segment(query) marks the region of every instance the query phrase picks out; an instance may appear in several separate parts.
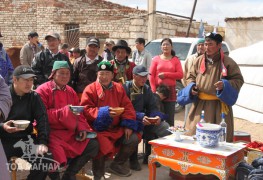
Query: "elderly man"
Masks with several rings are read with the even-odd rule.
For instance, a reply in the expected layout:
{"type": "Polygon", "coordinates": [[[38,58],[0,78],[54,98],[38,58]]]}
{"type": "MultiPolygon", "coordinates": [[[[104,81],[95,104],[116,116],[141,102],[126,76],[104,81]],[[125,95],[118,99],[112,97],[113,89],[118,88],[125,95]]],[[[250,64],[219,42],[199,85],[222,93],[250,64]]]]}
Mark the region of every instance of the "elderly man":
{"type": "Polygon", "coordinates": [[[222,43],[222,37],[220,34],[212,33],[208,33],[205,37],[205,53],[197,58],[193,61],[193,65],[190,69],[188,75],[186,79],[188,84],[188,86],[184,89],[191,98],[190,99],[195,100],[192,105],[186,123],[186,129],[190,130],[186,134],[191,135],[195,134],[196,129],[196,125],[200,120],[200,114],[203,109],[205,113],[204,116],[206,122],[210,123],[219,124],[221,121],[221,112],[226,114],[225,118],[227,125],[227,141],[232,143],[233,139],[233,133],[234,129],[233,118],[233,114],[231,106],[235,104],[240,90],[244,82],[243,77],[238,66],[233,59],[225,55],[221,49],[222,43]]]}
{"type": "Polygon", "coordinates": [[[123,165],[133,152],[138,143],[138,136],[132,131],[137,130],[135,111],[121,84],[112,81],[114,75],[113,72],[113,65],[107,61],[103,61],[98,64],[98,76],[97,81],[87,86],[84,90],[80,104],[85,107],[84,114],[88,122],[96,131],[98,135],[98,140],[100,144],[100,151],[98,156],[93,161],[92,167],[95,180],[99,180],[105,174],[105,160],[110,157],[111,158],[117,153],[109,168],[111,172],[124,177],[131,175],[131,170],[123,165]],[[123,113],[119,115],[114,111],[113,107],[123,107],[124,109],[123,113]]]}
{"type": "MultiPolygon", "coordinates": [[[[7,117],[11,107],[12,103],[12,101],[9,89],[2,76],[0,75],[0,112],[0,123],[4,121],[7,117]]],[[[7,161],[2,144],[0,139],[0,173],[2,178],[8,180],[10,179],[9,173],[7,167],[6,168],[7,161]]]]}
{"type": "MultiPolygon", "coordinates": [[[[144,159],[144,163],[147,164],[148,162],[148,157],[151,152],[151,146],[147,142],[156,138],[165,136],[171,134],[166,130],[169,128],[169,124],[164,121],[165,115],[161,113],[157,106],[154,95],[149,87],[146,83],[148,74],[149,74],[145,66],[140,65],[133,68],[133,80],[129,81],[126,81],[124,87],[127,95],[130,99],[137,114],[137,121],[139,126],[142,122],[144,126],[143,137],[146,141],[146,153],[144,159]],[[151,124],[147,119],[149,117],[157,117],[158,119],[155,124],[151,124]]],[[[130,168],[137,171],[141,170],[140,164],[139,164],[137,156],[138,152],[138,147],[137,149],[130,158],[130,168]]]]}
{"type": "Polygon", "coordinates": [[[115,55],[114,59],[110,61],[114,66],[114,79],[112,79],[116,82],[119,82],[123,84],[126,82],[124,81],[132,80],[133,75],[132,74],[132,70],[135,66],[135,63],[128,60],[128,56],[129,56],[131,52],[131,48],[129,47],[127,42],[124,40],[118,40],[116,44],[112,49],[115,55]]]}
{"type": "MultiPolygon", "coordinates": [[[[48,81],[48,77],[50,76],[54,62],[59,60],[61,61],[65,61],[68,63],[71,70],[71,74],[73,72],[73,68],[67,56],[59,52],[59,46],[61,42],[60,35],[54,31],[50,31],[45,37],[45,39],[47,42],[47,48],[43,51],[37,53],[32,63],[32,68],[34,71],[37,77],[35,80],[34,85],[36,89],[39,85],[40,85],[48,81]]],[[[71,85],[71,79],[68,84],[71,85]]]]}
{"type": "MultiPolygon", "coordinates": [[[[205,53],[205,50],[204,45],[205,39],[203,38],[199,38],[201,39],[198,39],[196,47],[197,51],[196,53],[191,55],[188,57],[187,58],[185,62],[184,73],[183,77],[182,82],[184,86],[187,86],[186,82],[186,78],[189,71],[193,65],[193,63],[194,59],[195,59],[205,53]]],[[[190,103],[186,105],[185,106],[185,111],[184,124],[184,128],[185,126],[187,117],[192,104],[190,103]]]]}
{"type": "Polygon", "coordinates": [[[75,179],[75,176],[78,172],[89,160],[97,155],[98,151],[98,144],[97,140],[93,139],[88,139],[87,136],[88,133],[92,132],[92,130],[81,112],[80,115],[75,115],[70,109],[70,104],[75,106],[79,105],[79,100],[75,92],[72,88],[67,85],[70,79],[70,67],[66,61],[55,61],[50,78],[49,76],[50,81],[43,84],[38,87],[36,91],[38,92],[42,99],[47,110],[48,118],[51,129],[49,139],[49,148],[53,155],[55,160],[59,162],[61,166],[65,166],[69,162],[66,160],[71,159],[62,179],[75,179]]]}
{"type": "Polygon", "coordinates": [[[103,59],[102,57],[98,55],[98,54],[100,47],[100,40],[94,37],[90,37],[87,44],[86,49],[86,54],[79,59],[74,62],[73,68],[73,72],[74,88],[78,95],[81,100],[82,91],[83,92],[86,86],[96,81],[97,77],[97,73],[98,69],[97,64],[101,62],[103,59]]]}
{"type": "MultiPolygon", "coordinates": [[[[51,156],[47,154],[48,150],[47,143],[48,145],[49,128],[46,110],[38,94],[31,90],[33,82],[35,75],[33,71],[30,66],[20,65],[14,70],[13,77],[13,83],[10,89],[11,94],[13,103],[9,114],[7,118],[4,122],[0,124],[0,134],[1,140],[8,160],[13,156],[22,157],[26,160],[32,164],[33,169],[31,169],[27,179],[45,179],[47,175],[48,171],[41,168],[44,163],[48,163],[47,159],[52,160],[51,156]],[[25,143],[30,141],[28,140],[33,140],[36,145],[37,143],[36,154],[39,155],[44,155],[45,158],[37,158],[35,162],[31,156],[36,152],[31,152],[29,147],[29,149],[22,152],[23,148],[14,148],[15,144],[20,141],[21,140],[25,143]],[[14,124],[17,120],[21,120],[21,119],[30,121],[29,126],[25,129],[20,129],[14,126],[14,124]],[[32,135],[33,129],[33,124],[35,120],[36,122],[37,136],[32,135]]],[[[33,146],[32,142],[29,146],[33,146]]]]}
{"type": "Polygon", "coordinates": [[[33,31],[28,34],[28,42],[24,45],[20,51],[20,61],[22,65],[26,65],[31,66],[32,61],[36,54],[42,50],[42,48],[44,48],[38,41],[38,33],[34,31],[33,31]]]}

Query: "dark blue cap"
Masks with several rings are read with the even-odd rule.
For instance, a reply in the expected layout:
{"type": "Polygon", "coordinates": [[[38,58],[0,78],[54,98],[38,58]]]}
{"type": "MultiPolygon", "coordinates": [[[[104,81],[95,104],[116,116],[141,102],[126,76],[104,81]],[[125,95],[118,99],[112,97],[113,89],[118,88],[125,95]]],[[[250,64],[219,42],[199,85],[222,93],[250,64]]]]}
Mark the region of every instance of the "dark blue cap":
{"type": "Polygon", "coordinates": [[[208,33],[205,35],[205,37],[206,40],[209,39],[213,40],[219,43],[221,43],[223,39],[223,37],[219,34],[212,32],[208,33]]]}
{"type": "Polygon", "coordinates": [[[149,73],[146,68],[146,67],[142,65],[137,65],[139,66],[135,66],[133,69],[133,74],[137,75],[144,76],[148,75],[149,73]]]}

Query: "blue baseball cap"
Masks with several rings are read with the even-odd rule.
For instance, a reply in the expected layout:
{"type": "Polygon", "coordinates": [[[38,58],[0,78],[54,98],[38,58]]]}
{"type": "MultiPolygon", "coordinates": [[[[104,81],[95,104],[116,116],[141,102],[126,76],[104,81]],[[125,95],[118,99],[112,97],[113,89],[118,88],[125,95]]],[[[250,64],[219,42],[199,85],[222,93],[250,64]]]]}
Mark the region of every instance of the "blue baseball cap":
{"type": "Polygon", "coordinates": [[[139,66],[135,66],[133,69],[133,74],[137,75],[144,76],[148,75],[149,73],[146,68],[146,67],[142,65],[137,65],[139,66]]]}

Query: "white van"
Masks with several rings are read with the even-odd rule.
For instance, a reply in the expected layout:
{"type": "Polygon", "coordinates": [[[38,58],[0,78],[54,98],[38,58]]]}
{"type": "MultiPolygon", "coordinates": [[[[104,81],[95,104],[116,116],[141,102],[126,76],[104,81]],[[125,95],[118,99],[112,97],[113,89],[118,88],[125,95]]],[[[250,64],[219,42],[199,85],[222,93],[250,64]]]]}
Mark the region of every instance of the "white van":
{"type": "MultiPolygon", "coordinates": [[[[177,38],[169,38],[172,40],[173,44],[173,48],[175,52],[177,57],[180,59],[182,67],[183,67],[184,70],[184,65],[185,61],[188,56],[193,54],[197,52],[196,48],[197,42],[199,38],[185,38],[179,37],[177,38]]],[[[153,57],[162,53],[161,50],[161,43],[162,39],[158,39],[151,41],[145,45],[145,48],[152,56],[153,57]]],[[[227,43],[223,41],[222,44],[222,48],[225,54],[228,55],[229,55],[230,49],[227,43]]],[[[182,81],[178,81],[177,84],[176,88],[177,92],[184,87],[183,86],[181,82],[182,81]]],[[[183,107],[178,104],[176,104],[175,107],[175,112],[179,112],[185,107],[183,107]]]]}

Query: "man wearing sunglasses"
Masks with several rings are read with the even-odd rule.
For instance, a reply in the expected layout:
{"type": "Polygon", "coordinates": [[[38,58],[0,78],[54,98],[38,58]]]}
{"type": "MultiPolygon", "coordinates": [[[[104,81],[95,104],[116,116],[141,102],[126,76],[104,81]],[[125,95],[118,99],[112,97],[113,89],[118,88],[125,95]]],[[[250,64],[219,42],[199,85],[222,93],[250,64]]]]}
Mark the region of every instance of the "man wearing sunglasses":
{"type": "Polygon", "coordinates": [[[219,124],[221,121],[221,114],[224,113],[227,126],[227,142],[233,142],[233,133],[234,129],[233,118],[233,114],[232,107],[235,103],[238,97],[238,94],[244,82],[243,77],[238,66],[234,60],[229,57],[225,55],[221,49],[222,43],[222,35],[215,33],[208,33],[205,37],[205,53],[197,58],[193,62],[193,66],[189,70],[189,72],[186,78],[187,83],[188,87],[184,88],[189,90],[192,100],[195,100],[189,112],[186,122],[186,129],[190,130],[186,134],[191,135],[195,134],[196,129],[196,125],[200,120],[200,115],[202,110],[204,110],[205,114],[204,116],[207,123],[219,124]]]}

